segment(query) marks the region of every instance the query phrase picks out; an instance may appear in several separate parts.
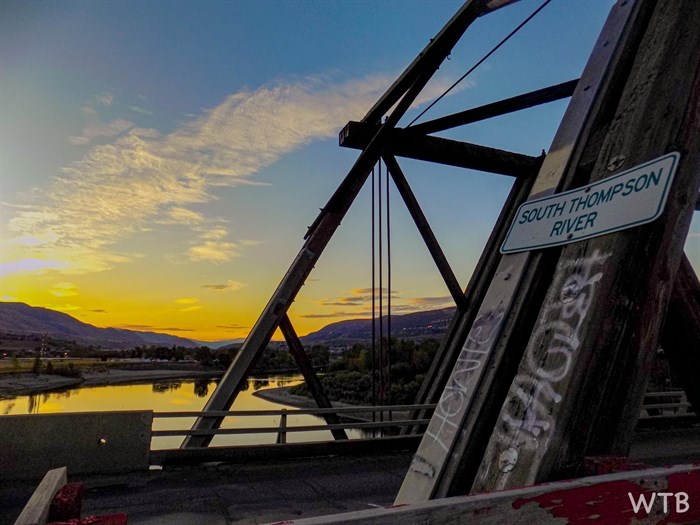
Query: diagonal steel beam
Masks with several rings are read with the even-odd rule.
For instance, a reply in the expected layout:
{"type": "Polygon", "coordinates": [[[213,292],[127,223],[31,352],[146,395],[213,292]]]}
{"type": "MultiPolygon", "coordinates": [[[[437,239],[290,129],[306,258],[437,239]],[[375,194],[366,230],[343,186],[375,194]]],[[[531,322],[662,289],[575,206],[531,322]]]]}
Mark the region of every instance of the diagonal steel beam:
{"type": "Polygon", "coordinates": [[[465,296],[454,273],[427,220],[396,159],[390,155],[385,155],[383,158],[391,176],[413,219],[455,303],[460,311],[466,310],[467,304],[465,296]]]}
{"type": "MultiPolygon", "coordinates": [[[[545,288],[558,252],[518,253],[502,256],[458,357],[449,379],[394,504],[412,503],[467,492],[496,421],[494,414],[498,410],[513,377],[522,352],[521,340],[530,325],[528,311],[541,300],[541,289],[545,288]]],[[[581,152],[577,146],[589,133],[602,104],[598,96],[608,85],[618,62],[624,54],[619,41],[637,10],[638,2],[628,1],[615,4],[600,36],[537,177],[530,191],[530,198],[534,199],[554,193],[557,188],[570,184],[570,165],[575,166],[581,152]]]]}
{"type": "MultiPolygon", "coordinates": [[[[384,124],[380,126],[374,137],[363,151],[308,231],[303,246],[255,324],[246,340],[204,408],[205,411],[220,411],[229,409],[248,376],[288,309],[365,182],[372,168],[379,159],[390,132],[410,107],[469,24],[486,9],[484,0],[470,0],[460,11],[459,24],[450,22],[436,38],[442,53],[432,52],[429,57],[422,57],[415,66],[419,70],[415,79],[405,91],[384,124]]],[[[190,435],[183,441],[182,448],[192,448],[207,447],[213,435],[190,435]]],[[[219,428],[223,417],[200,417],[194,422],[193,429],[206,430],[219,428]]]]}
{"type": "MultiPolygon", "coordinates": [[[[520,177],[516,179],[506,200],[464,292],[468,307],[464,312],[456,310],[452,320],[414,401],[419,404],[437,403],[445,387],[468,333],[474,321],[501,259],[499,249],[520,205],[527,199],[535,180],[533,172],[532,178],[520,177]]],[[[426,410],[421,409],[411,414],[411,419],[424,419],[430,415],[426,410]]],[[[419,427],[413,427],[409,430],[413,433],[420,431],[419,427]]]]}
{"type": "Polygon", "coordinates": [[[700,385],[697,380],[700,369],[700,281],[686,255],[682,259],[675,281],[669,307],[667,311],[661,338],[661,346],[667,355],[672,370],[679,378],[690,403],[696,413],[700,415],[700,385]]]}
{"type": "Polygon", "coordinates": [[[420,75],[425,63],[441,63],[449,54],[466,29],[476,18],[477,18],[518,0],[472,0],[465,3],[436,36],[430,42],[390,87],[384,95],[379,99],[361,121],[373,124],[379,123],[381,119],[404,94],[420,75]]]}
{"type": "Polygon", "coordinates": [[[499,116],[570,97],[573,93],[579,80],[575,79],[570,81],[551,86],[485,105],[411,126],[406,129],[418,134],[429,134],[499,116]]]}
{"type": "MultiPolygon", "coordinates": [[[[287,314],[285,314],[282,319],[279,327],[288,345],[290,353],[295,360],[316,403],[319,408],[333,408],[333,407],[324,390],[322,385],[315,372],[308,356],[304,350],[303,346],[287,314]]],[[[348,439],[347,435],[343,429],[332,429],[331,432],[335,440],[344,440],[348,439]]],[[[329,425],[339,424],[340,420],[336,414],[327,414],[323,416],[329,425]]]]}
{"type": "MultiPolygon", "coordinates": [[[[392,131],[385,147],[385,152],[402,157],[511,176],[529,176],[539,168],[541,160],[536,157],[448,139],[417,134],[408,129],[397,128],[392,131]]],[[[376,132],[377,127],[366,123],[350,121],[340,134],[340,146],[363,150],[376,132]]]]}

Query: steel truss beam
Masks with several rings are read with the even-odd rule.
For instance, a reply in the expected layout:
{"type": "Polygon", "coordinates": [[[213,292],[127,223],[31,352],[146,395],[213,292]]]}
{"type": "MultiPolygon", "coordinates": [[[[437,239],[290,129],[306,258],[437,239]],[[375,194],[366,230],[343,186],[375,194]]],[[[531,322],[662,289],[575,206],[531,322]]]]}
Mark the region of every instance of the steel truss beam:
{"type": "Polygon", "coordinates": [[[573,93],[578,83],[578,79],[570,81],[548,87],[457,113],[411,126],[406,130],[419,134],[429,134],[488,119],[570,97],[573,93]]]}
{"type": "MultiPolygon", "coordinates": [[[[295,360],[316,403],[319,408],[333,408],[314,370],[311,362],[304,350],[301,342],[288,316],[285,314],[282,319],[279,327],[287,343],[290,353],[295,360]]],[[[331,432],[335,440],[343,440],[348,439],[347,435],[343,429],[332,429],[331,432]]],[[[323,416],[326,421],[330,425],[339,424],[340,420],[336,414],[328,414],[323,416]]]]}
{"type": "MultiPolygon", "coordinates": [[[[448,139],[416,134],[408,129],[396,128],[390,133],[385,146],[385,152],[402,157],[511,176],[528,176],[535,172],[541,163],[540,158],[448,139]]],[[[365,149],[377,130],[376,126],[362,122],[349,122],[340,134],[340,146],[358,149],[365,149]]]]}
{"type": "MultiPolygon", "coordinates": [[[[204,408],[205,411],[227,410],[232,404],[262,352],[287,313],[288,309],[368,177],[372,168],[380,158],[391,132],[459,40],[466,29],[476,18],[504,5],[509,0],[470,0],[461,8],[365,117],[362,121],[375,123],[380,122],[385,113],[396,104],[395,108],[376,132],[306,234],[304,244],[255,324],[246,340],[204,408]]],[[[194,422],[193,429],[200,430],[218,428],[224,418],[217,417],[200,417],[194,422]]],[[[182,448],[196,448],[208,446],[213,436],[191,435],[183,441],[182,448]]]]}
{"type": "Polygon", "coordinates": [[[465,310],[468,305],[464,294],[427,220],[400,167],[393,156],[384,156],[384,160],[388,170],[414,221],[429,251],[432,256],[445,283],[459,311],[465,310]]]}

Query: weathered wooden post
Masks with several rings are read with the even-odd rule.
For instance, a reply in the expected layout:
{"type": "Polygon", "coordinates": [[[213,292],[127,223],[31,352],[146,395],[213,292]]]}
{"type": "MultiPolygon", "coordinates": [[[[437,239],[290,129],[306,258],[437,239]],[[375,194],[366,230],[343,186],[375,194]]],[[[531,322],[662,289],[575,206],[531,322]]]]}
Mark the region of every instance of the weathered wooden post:
{"type": "MultiPolygon", "coordinates": [[[[663,0],[648,3],[654,7],[612,121],[594,131],[593,136],[601,139],[587,153],[593,156],[592,183],[607,179],[624,170],[640,167],[626,179],[635,194],[655,183],[657,172],[667,174],[655,160],[672,156],[678,163],[662,214],[653,222],[578,242],[565,246],[516,376],[510,388],[476,478],[473,491],[495,490],[576,475],[585,454],[627,454],[639,413],[653,356],[659,345],[662,324],[678,271],[700,181],[700,2],[692,0],[663,0]]],[[[618,199],[620,214],[625,213],[625,199],[618,199]]]]}
{"type": "Polygon", "coordinates": [[[696,414],[700,414],[700,382],[697,375],[700,370],[700,282],[687,257],[683,257],[677,275],[662,334],[661,345],[668,357],[671,368],[678,377],[696,414]]]}
{"type": "MultiPolygon", "coordinates": [[[[532,312],[541,302],[558,253],[520,251],[502,256],[449,379],[395,501],[396,504],[411,503],[454,495],[468,491],[484,452],[498,412],[513,377],[534,321],[532,312]]],[[[614,6],[597,42],[529,195],[530,201],[546,197],[577,179],[575,167],[583,156],[582,144],[591,136],[594,123],[607,113],[608,99],[618,91],[613,87],[621,76],[626,78],[627,49],[636,45],[633,28],[645,24],[646,10],[640,8],[640,2],[622,1],[614,6]]]]}
{"type": "Polygon", "coordinates": [[[286,408],[281,410],[280,419],[279,430],[276,441],[277,444],[285,444],[286,440],[287,432],[286,433],[287,425],[287,412],[286,408]]]}

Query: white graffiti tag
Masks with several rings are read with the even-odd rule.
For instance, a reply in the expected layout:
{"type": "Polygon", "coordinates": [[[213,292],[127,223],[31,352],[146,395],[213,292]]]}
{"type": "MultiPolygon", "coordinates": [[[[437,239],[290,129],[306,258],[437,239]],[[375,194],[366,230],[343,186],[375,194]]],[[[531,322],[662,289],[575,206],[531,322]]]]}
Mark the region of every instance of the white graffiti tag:
{"type": "Polygon", "coordinates": [[[447,443],[451,443],[451,437],[459,428],[461,416],[466,409],[475,386],[478,373],[490,351],[490,344],[498,332],[505,314],[501,309],[484,313],[476,319],[456,362],[455,367],[436,408],[426,435],[445,451],[450,452],[447,443]],[[437,429],[433,423],[437,421],[437,429]]]}
{"type": "Polygon", "coordinates": [[[568,377],[574,356],[580,345],[580,333],[594,296],[595,286],[604,275],[597,269],[611,254],[601,255],[597,250],[589,257],[570,261],[560,266],[557,295],[542,317],[548,320],[538,326],[531,337],[519,372],[512,384],[501,414],[501,420],[494,435],[500,444],[509,448],[503,452],[508,454],[501,459],[504,473],[512,469],[515,450],[521,447],[534,449],[538,447],[538,439],[554,430],[554,422],[551,416],[553,406],[563,399],[555,384],[568,377]]]}

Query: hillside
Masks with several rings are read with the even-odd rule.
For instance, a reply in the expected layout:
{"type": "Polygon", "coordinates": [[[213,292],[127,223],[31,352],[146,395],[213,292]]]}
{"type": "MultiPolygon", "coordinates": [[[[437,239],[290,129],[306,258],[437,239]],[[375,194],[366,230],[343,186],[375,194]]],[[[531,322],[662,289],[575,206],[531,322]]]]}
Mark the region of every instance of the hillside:
{"type": "Polygon", "coordinates": [[[16,334],[45,334],[60,339],[74,340],[84,344],[100,345],[104,347],[119,347],[143,345],[176,345],[190,347],[198,346],[193,341],[171,335],[151,332],[142,332],[112,328],[101,328],[82,322],[67,314],[40,307],[33,307],[23,303],[13,302],[0,302],[0,331],[9,332],[16,334]]]}
{"type": "MultiPolygon", "coordinates": [[[[111,328],[101,328],[82,322],[67,314],[41,307],[33,307],[23,303],[13,302],[0,302],[0,332],[28,335],[47,335],[57,339],[72,340],[87,345],[99,345],[105,348],[129,348],[140,345],[151,345],[195,347],[205,345],[215,348],[226,348],[233,343],[239,345],[242,340],[204,343],[166,334],[111,328]]],[[[445,332],[454,312],[454,307],[443,309],[391,316],[392,336],[404,339],[440,336],[445,332]]],[[[318,344],[343,345],[370,341],[372,336],[372,319],[355,319],[332,323],[302,338],[305,344],[318,344]]],[[[386,331],[387,317],[383,316],[383,322],[386,331]]]]}
{"type": "MultiPolygon", "coordinates": [[[[448,308],[391,316],[392,337],[403,339],[436,336],[444,334],[454,314],[455,308],[448,308]]],[[[305,343],[312,344],[335,342],[334,343],[349,343],[368,341],[372,339],[372,319],[358,319],[337,322],[327,325],[321,329],[302,338],[305,343]]],[[[385,330],[387,325],[387,316],[383,316],[383,322],[385,330]]],[[[378,332],[378,321],[375,328],[378,332]]]]}

